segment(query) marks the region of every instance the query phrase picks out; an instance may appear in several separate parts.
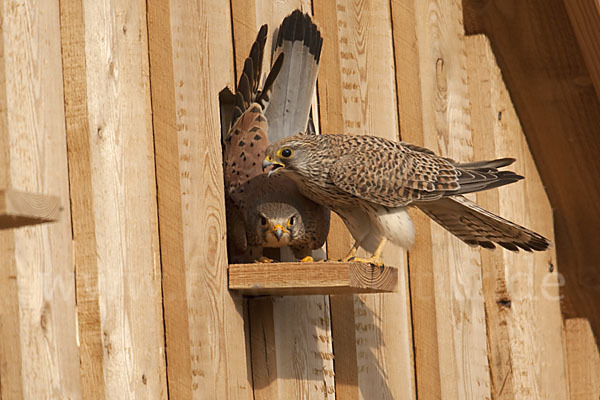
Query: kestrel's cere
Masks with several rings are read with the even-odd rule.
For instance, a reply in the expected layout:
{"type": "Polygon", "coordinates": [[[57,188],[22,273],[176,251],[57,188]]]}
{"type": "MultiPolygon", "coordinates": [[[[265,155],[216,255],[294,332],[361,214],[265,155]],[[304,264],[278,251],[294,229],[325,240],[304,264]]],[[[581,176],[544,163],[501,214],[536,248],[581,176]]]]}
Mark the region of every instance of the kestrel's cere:
{"type": "Polygon", "coordinates": [[[290,246],[296,258],[311,261],[311,251],[319,248],[324,244],[329,228],[330,213],[328,209],[313,202],[300,194],[293,181],[283,175],[270,178],[263,171],[261,163],[271,136],[282,138],[307,129],[311,103],[315,88],[322,40],[320,33],[308,15],[295,11],[282,21],[276,38],[272,69],[259,91],[264,50],[267,34],[267,25],[262,26],[253,45],[236,89],[235,100],[231,119],[234,123],[223,138],[228,240],[230,262],[272,261],[263,256],[263,248],[290,246]]]}
{"type": "Polygon", "coordinates": [[[306,135],[300,134],[270,144],[262,166],[274,168],[269,174],[286,176],[293,180],[304,195],[336,212],[344,221],[356,242],[346,258],[381,265],[380,256],[387,240],[408,249],[414,241],[415,228],[407,212],[407,206],[416,206],[450,232],[469,245],[495,249],[494,243],[510,250],[543,251],[551,243],[540,235],[482,209],[461,195],[506,185],[524,178],[512,172],[497,170],[514,162],[512,158],[466,163],[462,163],[435,155],[431,150],[404,143],[397,143],[380,137],[344,135],[306,135]],[[367,259],[353,257],[359,246],[373,254],[367,259]]]}

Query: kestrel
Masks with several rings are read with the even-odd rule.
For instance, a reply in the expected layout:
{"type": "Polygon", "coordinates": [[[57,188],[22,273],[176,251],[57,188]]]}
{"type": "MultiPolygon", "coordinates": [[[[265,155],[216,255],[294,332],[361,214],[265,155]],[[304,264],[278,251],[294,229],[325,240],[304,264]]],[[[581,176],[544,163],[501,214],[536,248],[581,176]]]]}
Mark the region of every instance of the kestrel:
{"type": "Polygon", "coordinates": [[[274,62],[261,90],[259,90],[264,49],[267,35],[267,25],[261,27],[247,59],[236,89],[235,102],[231,118],[233,124],[223,139],[229,257],[231,262],[241,262],[258,260],[269,261],[262,253],[264,247],[276,247],[290,246],[296,258],[311,261],[311,251],[319,248],[324,244],[329,228],[329,210],[301,195],[293,181],[284,176],[269,178],[263,171],[261,162],[271,137],[283,138],[299,131],[306,131],[312,99],[315,88],[322,37],[309,16],[297,10],[284,19],[279,29],[274,52],[274,62]]]}
{"type": "Polygon", "coordinates": [[[414,243],[415,229],[406,208],[415,205],[447,230],[469,245],[495,249],[494,243],[510,250],[543,251],[550,245],[549,239],[483,209],[461,195],[506,185],[524,178],[512,172],[497,170],[513,163],[511,158],[465,163],[438,156],[428,149],[405,143],[397,143],[380,137],[353,135],[307,135],[299,134],[271,144],[268,148],[262,166],[274,168],[270,173],[272,177],[285,176],[293,180],[304,195],[336,212],[344,221],[356,242],[346,258],[381,265],[380,256],[387,240],[408,249],[414,243]],[[367,259],[354,257],[359,246],[373,254],[367,259]]]}

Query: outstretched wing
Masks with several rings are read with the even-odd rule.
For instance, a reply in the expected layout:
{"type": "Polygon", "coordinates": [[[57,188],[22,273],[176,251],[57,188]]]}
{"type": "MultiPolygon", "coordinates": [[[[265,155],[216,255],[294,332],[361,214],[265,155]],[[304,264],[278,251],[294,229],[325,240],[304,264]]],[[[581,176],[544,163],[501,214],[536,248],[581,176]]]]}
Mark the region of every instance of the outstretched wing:
{"type": "Polygon", "coordinates": [[[269,123],[269,138],[271,142],[306,131],[312,99],[314,94],[318,72],[322,40],[321,33],[308,14],[303,14],[300,10],[296,10],[284,19],[278,31],[277,38],[274,42],[274,60],[285,54],[280,73],[274,84],[270,103],[265,113],[269,123]]]}
{"type": "Polygon", "coordinates": [[[520,248],[529,251],[542,251],[548,248],[550,241],[542,236],[534,232],[500,217],[480,207],[476,204],[462,196],[455,196],[440,199],[439,201],[418,203],[418,207],[436,222],[463,241],[472,246],[480,246],[491,249],[495,248],[495,243],[509,250],[516,251],[520,248]]]}
{"type": "Polygon", "coordinates": [[[514,159],[503,159],[462,164],[436,155],[429,150],[414,146],[409,147],[383,138],[368,136],[354,136],[340,143],[342,156],[333,166],[330,171],[330,176],[335,185],[347,192],[368,201],[391,207],[405,206],[413,202],[432,201],[443,197],[479,191],[501,186],[523,178],[510,171],[500,171],[496,168],[511,164],[514,159]]]}

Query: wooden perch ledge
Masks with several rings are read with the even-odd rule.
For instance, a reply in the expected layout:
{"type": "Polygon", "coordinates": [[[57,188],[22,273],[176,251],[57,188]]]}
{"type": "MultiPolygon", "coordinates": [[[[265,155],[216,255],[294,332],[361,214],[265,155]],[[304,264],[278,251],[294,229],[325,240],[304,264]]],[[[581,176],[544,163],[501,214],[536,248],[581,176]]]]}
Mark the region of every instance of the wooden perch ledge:
{"type": "Polygon", "coordinates": [[[288,262],[284,263],[229,264],[229,288],[245,295],[302,295],[335,294],[375,293],[396,291],[398,272],[396,268],[385,266],[381,268],[366,264],[355,262],[288,262]]]}
{"type": "Polygon", "coordinates": [[[4,229],[15,228],[30,225],[56,221],[59,217],[61,209],[59,199],[53,196],[23,192],[10,189],[0,189],[0,229],[4,229]]]}

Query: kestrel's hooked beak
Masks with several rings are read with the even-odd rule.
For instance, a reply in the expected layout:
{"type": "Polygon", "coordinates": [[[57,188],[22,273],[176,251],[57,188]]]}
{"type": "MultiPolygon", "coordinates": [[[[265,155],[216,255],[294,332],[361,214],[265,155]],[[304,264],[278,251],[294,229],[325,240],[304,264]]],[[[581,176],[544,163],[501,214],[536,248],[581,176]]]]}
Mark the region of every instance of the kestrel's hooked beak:
{"type": "Polygon", "coordinates": [[[278,224],[272,227],[272,232],[279,242],[281,239],[282,238],[284,233],[288,233],[289,235],[289,231],[280,224],[278,224]]]}
{"type": "Polygon", "coordinates": [[[268,174],[269,177],[279,169],[281,168],[285,168],[285,165],[275,160],[270,156],[266,156],[262,163],[262,167],[263,171],[269,166],[273,166],[273,168],[268,174]]]}

